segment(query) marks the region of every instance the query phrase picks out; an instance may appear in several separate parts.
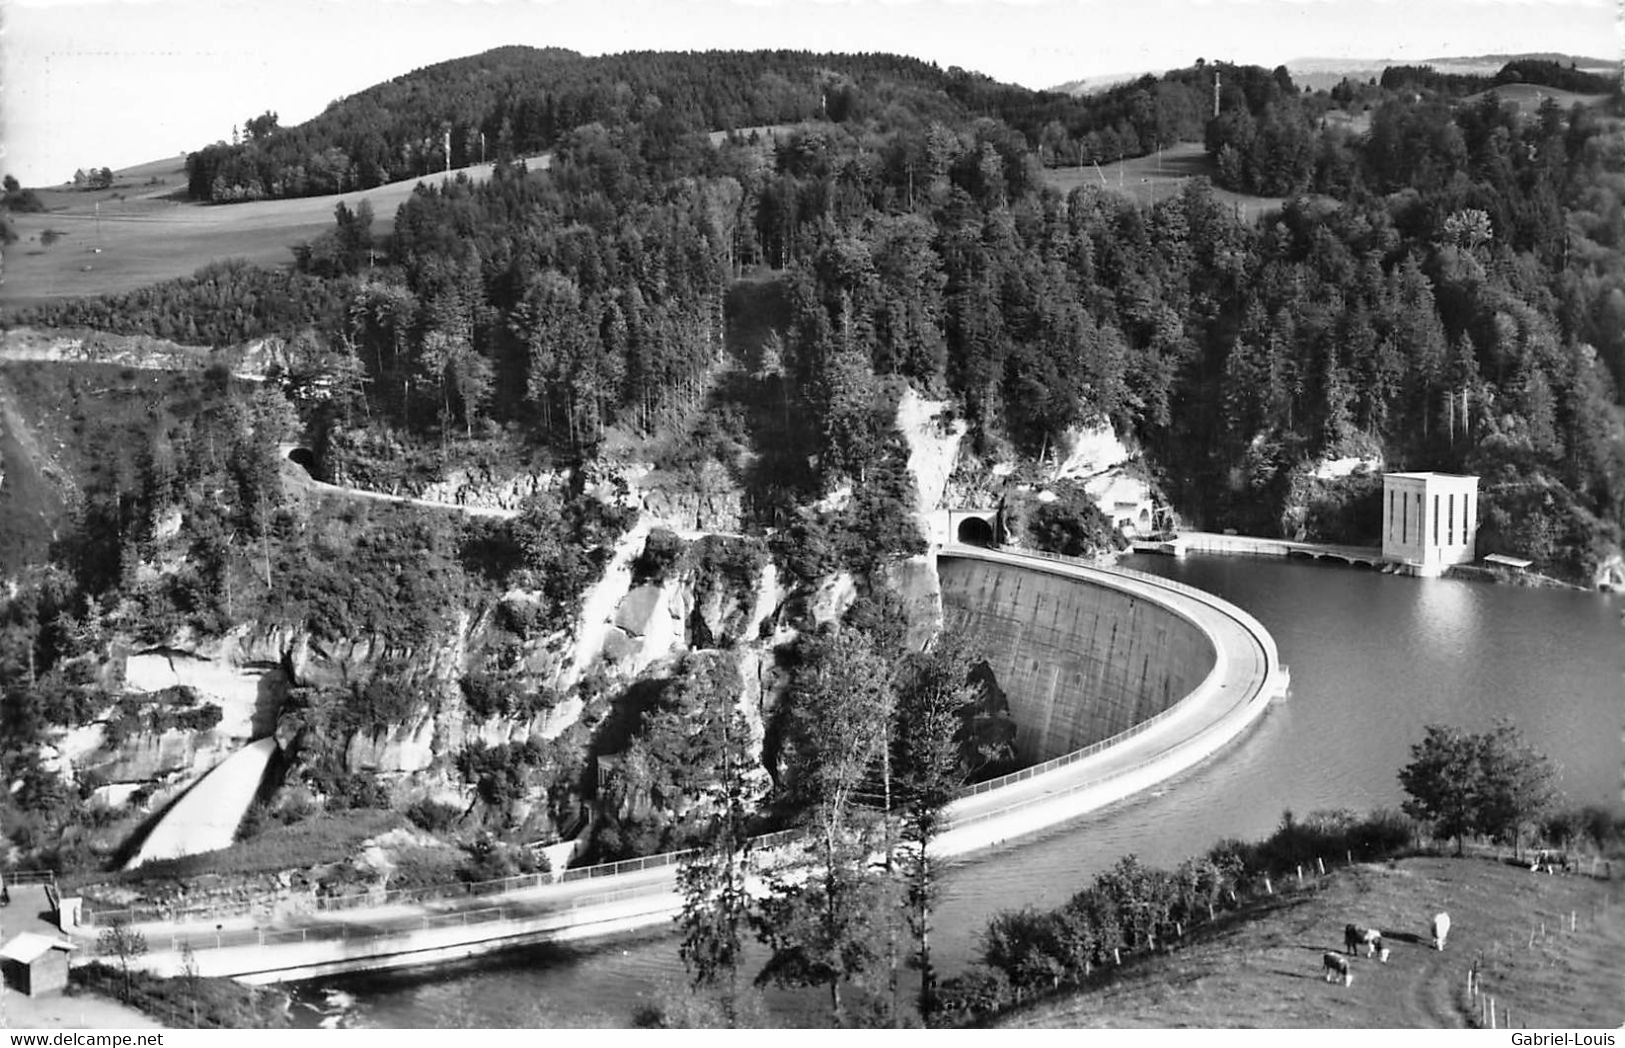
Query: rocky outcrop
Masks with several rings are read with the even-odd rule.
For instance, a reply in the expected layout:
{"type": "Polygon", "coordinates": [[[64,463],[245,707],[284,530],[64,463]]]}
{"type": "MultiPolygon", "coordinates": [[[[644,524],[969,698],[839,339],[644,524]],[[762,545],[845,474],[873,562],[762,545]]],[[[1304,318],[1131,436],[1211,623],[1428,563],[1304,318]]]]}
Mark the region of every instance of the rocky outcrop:
{"type": "Polygon", "coordinates": [[[1381,473],[1384,468],[1384,461],[1380,453],[1364,456],[1348,456],[1324,459],[1316,463],[1309,475],[1317,479],[1337,479],[1360,473],[1381,473]]]}
{"type": "Polygon", "coordinates": [[[1131,531],[1144,533],[1152,530],[1155,509],[1153,491],[1138,469],[1139,456],[1118,437],[1110,423],[1070,427],[1057,444],[1055,466],[1051,473],[1051,480],[1079,480],[1095,505],[1112,521],[1131,531]]]}
{"type": "Polygon", "coordinates": [[[215,731],[196,732],[180,728],[157,732],[142,731],[123,737],[115,743],[105,744],[76,763],[108,783],[121,784],[155,783],[177,777],[189,778],[206,772],[227,758],[238,745],[215,731]]]}
{"type": "Polygon", "coordinates": [[[233,651],[230,643],[209,646],[202,651],[155,648],[130,654],[123,663],[126,690],[138,693],[155,693],[178,687],[187,688],[220,707],[222,716],[217,730],[227,738],[244,739],[262,737],[271,731],[289,684],[280,651],[275,659],[264,658],[270,652],[233,651]]]}
{"type": "Polygon", "coordinates": [[[738,533],[744,525],[743,493],[724,469],[714,461],[706,461],[689,476],[681,476],[652,469],[628,471],[627,479],[637,504],[644,515],[681,531],[698,532],[738,533]]]}
{"type": "Polygon", "coordinates": [[[1593,588],[1604,592],[1625,593],[1625,557],[1616,552],[1601,563],[1595,571],[1592,581],[1593,588]]]}
{"type": "Polygon", "coordinates": [[[821,580],[809,599],[808,613],[813,623],[820,624],[841,621],[858,596],[857,580],[849,572],[841,572],[821,580]]]}
{"type": "MultiPolygon", "coordinates": [[[[663,524],[688,533],[738,533],[744,522],[743,493],[728,472],[715,461],[707,461],[692,471],[680,474],[658,470],[648,464],[629,464],[596,479],[607,486],[603,497],[613,500],[623,498],[614,488],[617,482],[626,485],[625,500],[653,525],[663,524]]],[[[469,508],[519,511],[526,499],[543,492],[559,492],[570,479],[567,470],[536,470],[513,473],[485,465],[454,469],[444,479],[403,493],[422,500],[469,508]]]]}
{"type": "Polygon", "coordinates": [[[968,428],[964,419],[953,417],[948,402],[928,400],[909,388],[900,396],[896,416],[896,425],[909,447],[908,468],[914,480],[917,494],[917,512],[927,514],[941,506],[957,459],[961,441],[968,428]]]}
{"type": "Polygon", "coordinates": [[[1067,428],[1055,445],[1052,466],[1048,471],[1048,480],[1087,480],[1125,466],[1138,456],[1118,437],[1111,423],[1103,422],[1095,425],[1075,425],[1067,428]]]}
{"type": "Polygon", "coordinates": [[[350,737],[345,753],[345,766],[351,770],[390,774],[418,772],[429,768],[434,763],[436,716],[426,712],[405,724],[388,726],[368,731],[358,731],[350,737]]]}
{"type": "Polygon", "coordinates": [[[453,470],[444,480],[425,486],[413,495],[424,500],[468,507],[490,508],[517,511],[526,499],[541,493],[558,490],[565,482],[565,474],[554,471],[536,471],[504,475],[489,467],[469,467],[453,470]]]}

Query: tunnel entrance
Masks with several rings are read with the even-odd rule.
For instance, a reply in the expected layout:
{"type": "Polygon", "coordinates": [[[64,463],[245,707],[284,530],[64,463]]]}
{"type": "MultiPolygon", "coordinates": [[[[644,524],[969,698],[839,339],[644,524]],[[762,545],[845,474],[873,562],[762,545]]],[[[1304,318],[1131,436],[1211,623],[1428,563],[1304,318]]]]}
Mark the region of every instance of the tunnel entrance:
{"type": "Polygon", "coordinates": [[[970,516],[960,521],[956,533],[956,540],[961,543],[986,547],[996,546],[996,536],[992,525],[985,518],[970,516]]]}
{"type": "Polygon", "coordinates": [[[310,449],[303,447],[293,447],[287,453],[287,459],[303,468],[308,473],[314,476],[316,467],[316,459],[314,454],[310,449]]]}

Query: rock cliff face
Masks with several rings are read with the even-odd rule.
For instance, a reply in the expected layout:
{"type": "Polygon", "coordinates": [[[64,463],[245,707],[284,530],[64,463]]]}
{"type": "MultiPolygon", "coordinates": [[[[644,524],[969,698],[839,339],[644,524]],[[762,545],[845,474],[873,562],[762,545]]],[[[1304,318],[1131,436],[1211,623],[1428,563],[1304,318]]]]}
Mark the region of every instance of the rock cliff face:
{"type": "Polygon", "coordinates": [[[1593,587],[1604,592],[1625,593],[1625,556],[1616,553],[1599,565],[1593,579],[1593,587]]]}
{"type": "MultiPolygon", "coordinates": [[[[110,802],[138,793],[171,798],[253,741],[275,739],[282,756],[271,765],[274,775],[324,762],[325,775],[370,775],[399,801],[425,796],[466,808],[478,795],[458,770],[458,755],[477,743],[490,748],[542,740],[583,747],[602,712],[593,713],[594,696],[617,694],[641,678],[666,674],[685,653],[726,649],[741,675],[739,707],[759,737],[789,679],[776,650],[796,636],[786,621],[819,623],[839,619],[858,597],[859,583],[842,574],[795,594],[782,582],[761,539],[741,537],[741,494],[721,475],[679,479],[642,466],[600,479],[606,491],[638,509],[638,519],[617,545],[600,579],[584,594],[577,622],[514,646],[513,635],[494,632],[502,604],[534,602],[538,595],[515,590],[484,608],[468,608],[436,643],[416,649],[391,646],[375,635],[320,638],[300,629],[249,622],[220,637],[174,636],[163,645],[113,652],[114,676],[122,680],[121,717],[63,736],[57,760],[65,777],[96,769],[110,802]],[[472,705],[463,683],[491,666],[495,646],[504,646],[498,687],[527,700],[472,705]],[[218,711],[218,721],[201,728],[158,723],[166,698],[178,694],[218,711]]],[[[921,509],[939,502],[963,427],[944,420],[940,406],[910,397],[903,410],[920,448],[911,459],[921,475],[921,509]]],[[[500,478],[463,472],[420,494],[459,505],[516,508],[529,495],[558,487],[562,478],[546,473],[500,478]]],[[[891,581],[909,603],[912,643],[924,643],[941,619],[932,563],[920,558],[895,569],[891,581]]],[[[509,812],[543,807],[541,795],[508,801],[509,812]]]]}
{"type": "Polygon", "coordinates": [[[1149,532],[1153,525],[1153,496],[1150,486],[1134,469],[1139,456],[1123,442],[1108,422],[1093,426],[1069,428],[1057,446],[1055,464],[1049,480],[1079,480],[1098,508],[1114,522],[1136,532],[1149,532]]]}
{"type": "MultiPolygon", "coordinates": [[[[918,514],[928,515],[943,505],[949,481],[958,458],[961,441],[968,428],[965,420],[953,417],[947,402],[926,400],[910,388],[904,391],[897,408],[896,425],[909,447],[908,467],[916,485],[918,514]]],[[[929,525],[922,525],[922,533],[930,534],[929,525]]]]}

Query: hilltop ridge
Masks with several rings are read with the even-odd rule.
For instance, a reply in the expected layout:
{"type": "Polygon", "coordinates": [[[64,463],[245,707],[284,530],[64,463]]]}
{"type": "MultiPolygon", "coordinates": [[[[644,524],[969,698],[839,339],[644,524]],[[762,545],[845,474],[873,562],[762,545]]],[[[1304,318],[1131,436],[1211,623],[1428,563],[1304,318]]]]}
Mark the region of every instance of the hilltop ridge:
{"type": "MultiPolygon", "coordinates": [[[[1325,90],[1335,86],[1345,78],[1360,80],[1380,76],[1384,69],[1395,66],[1431,66],[1442,72],[1469,73],[1492,75],[1510,61],[1546,61],[1575,66],[1583,71],[1600,72],[1618,71],[1621,63],[1615,60],[1553,52],[1529,52],[1413,59],[1303,56],[1289,59],[1282,63],[1300,87],[1309,90],[1325,90]]],[[[1094,74],[1054,85],[1050,90],[1075,95],[1093,93],[1149,75],[1161,75],[1156,69],[1130,72],[1094,74]]]]}

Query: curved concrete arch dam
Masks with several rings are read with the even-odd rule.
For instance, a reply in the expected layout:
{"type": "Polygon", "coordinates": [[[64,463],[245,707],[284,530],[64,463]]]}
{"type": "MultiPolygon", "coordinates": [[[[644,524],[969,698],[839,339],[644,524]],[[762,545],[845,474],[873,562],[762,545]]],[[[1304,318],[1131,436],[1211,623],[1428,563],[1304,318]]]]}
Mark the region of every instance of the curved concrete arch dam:
{"type": "MultiPolygon", "coordinates": [[[[933,852],[945,856],[966,854],[1086,813],[1171,777],[1205,759],[1246,730],[1289,685],[1273,640],[1252,616],[1212,595],[1154,576],[1004,550],[947,544],[936,551],[945,622],[977,638],[1018,723],[1017,748],[1034,765],[995,782],[981,784],[954,801],[933,852]]],[[[264,983],[449,961],[539,940],[579,939],[666,924],[681,907],[673,863],[653,861],[647,869],[527,888],[468,901],[446,899],[316,915],[272,928],[231,920],[190,937],[198,972],[264,983]]],[[[180,971],[179,949],[189,929],[151,924],[146,967],[169,974],[180,971]]]]}

